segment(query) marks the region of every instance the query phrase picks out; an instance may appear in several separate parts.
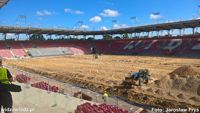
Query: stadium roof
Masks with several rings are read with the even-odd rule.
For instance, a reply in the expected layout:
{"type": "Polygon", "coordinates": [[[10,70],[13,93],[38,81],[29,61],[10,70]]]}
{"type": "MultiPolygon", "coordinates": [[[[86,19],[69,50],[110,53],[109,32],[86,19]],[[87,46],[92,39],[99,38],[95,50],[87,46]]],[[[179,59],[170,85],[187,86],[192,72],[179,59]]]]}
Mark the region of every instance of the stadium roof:
{"type": "Polygon", "coordinates": [[[8,3],[9,0],[0,0],[0,8],[1,8],[8,3]]]}
{"type": "Polygon", "coordinates": [[[75,30],[57,29],[38,28],[26,27],[16,27],[4,26],[0,26],[0,32],[3,33],[14,33],[21,34],[19,33],[32,34],[48,34],[65,35],[97,35],[112,34],[116,34],[133,33],[147,32],[154,31],[166,30],[175,29],[192,28],[200,27],[200,19],[194,19],[196,20],[191,20],[175,22],[165,23],[150,25],[146,25],[142,26],[132,27],[126,28],[116,29],[101,31],[91,31],[75,30]]]}

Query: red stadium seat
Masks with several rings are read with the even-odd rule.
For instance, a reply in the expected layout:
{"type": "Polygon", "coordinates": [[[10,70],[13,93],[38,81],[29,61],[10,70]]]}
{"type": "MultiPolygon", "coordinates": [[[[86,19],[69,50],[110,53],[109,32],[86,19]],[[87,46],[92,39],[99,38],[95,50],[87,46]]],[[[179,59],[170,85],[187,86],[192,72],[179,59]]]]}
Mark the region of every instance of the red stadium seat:
{"type": "Polygon", "coordinates": [[[75,110],[75,113],[129,113],[128,111],[124,110],[121,109],[115,106],[103,104],[98,105],[94,104],[93,105],[89,103],[85,103],[76,107],[78,108],[75,110]]]}
{"type": "Polygon", "coordinates": [[[98,53],[101,54],[120,54],[124,55],[129,54],[137,54],[158,55],[177,55],[182,56],[186,55],[195,56],[200,56],[200,35],[195,35],[197,36],[191,36],[171,37],[149,38],[133,39],[129,39],[107,40],[85,41],[18,41],[0,42],[0,56],[7,58],[11,58],[15,56],[24,57],[22,56],[27,56],[27,50],[33,48],[50,48],[63,47],[70,48],[70,49],[73,53],[74,54],[86,54],[91,53],[91,47],[96,47],[98,53]]]}
{"type": "Polygon", "coordinates": [[[42,81],[40,82],[39,82],[31,84],[31,86],[37,88],[45,90],[49,90],[48,89],[53,92],[58,92],[59,90],[59,89],[57,86],[53,86],[43,81],[42,81]]]}

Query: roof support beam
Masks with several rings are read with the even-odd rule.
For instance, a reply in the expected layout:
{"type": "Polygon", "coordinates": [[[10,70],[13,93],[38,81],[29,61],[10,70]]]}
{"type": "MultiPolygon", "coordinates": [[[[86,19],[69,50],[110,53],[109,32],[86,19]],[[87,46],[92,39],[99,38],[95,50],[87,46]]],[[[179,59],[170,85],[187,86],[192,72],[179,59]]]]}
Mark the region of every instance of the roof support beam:
{"type": "Polygon", "coordinates": [[[134,33],[145,32],[157,31],[164,30],[176,29],[193,28],[200,27],[200,19],[196,19],[198,20],[192,20],[177,22],[168,23],[158,24],[143,26],[132,27],[126,28],[116,29],[101,31],[92,31],[74,30],[56,29],[48,29],[42,28],[44,29],[38,28],[23,27],[0,26],[0,33],[17,33],[37,34],[47,34],[64,35],[98,35],[111,34],[109,35],[116,34],[134,33]]]}

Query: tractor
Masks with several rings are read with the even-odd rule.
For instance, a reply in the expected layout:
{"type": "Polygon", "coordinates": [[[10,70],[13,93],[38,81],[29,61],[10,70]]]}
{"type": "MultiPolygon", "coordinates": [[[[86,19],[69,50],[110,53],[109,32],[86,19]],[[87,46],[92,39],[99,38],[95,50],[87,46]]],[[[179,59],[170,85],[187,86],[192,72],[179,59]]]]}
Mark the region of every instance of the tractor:
{"type": "Polygon", "coordinates": [[[141,69],[137,72],[131,73],[130,77],[126,77],[124,82],[125,82],[126,85],[136,85],[141,86],[143,84],[148,84],[150,77],[149,70],[147,69],[141,69]]]}

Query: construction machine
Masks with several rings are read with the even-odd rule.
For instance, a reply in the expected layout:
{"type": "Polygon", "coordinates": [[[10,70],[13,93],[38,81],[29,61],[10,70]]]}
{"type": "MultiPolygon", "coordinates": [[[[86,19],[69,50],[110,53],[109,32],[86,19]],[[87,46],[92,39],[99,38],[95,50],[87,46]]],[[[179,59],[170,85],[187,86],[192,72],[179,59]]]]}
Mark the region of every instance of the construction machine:
{"type": "Polygon", "coordinates": [[[148,84],[150,77],[149,70],[147,69],[141,69],[137,72],[131,73],[130,77],[126,77],[124,83],[124,85],[131,86],[132,85],[136,85],[141,86],[143,84],[148,84]]]}

